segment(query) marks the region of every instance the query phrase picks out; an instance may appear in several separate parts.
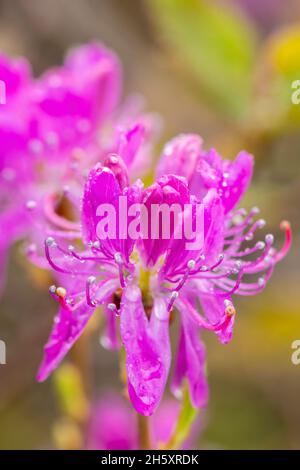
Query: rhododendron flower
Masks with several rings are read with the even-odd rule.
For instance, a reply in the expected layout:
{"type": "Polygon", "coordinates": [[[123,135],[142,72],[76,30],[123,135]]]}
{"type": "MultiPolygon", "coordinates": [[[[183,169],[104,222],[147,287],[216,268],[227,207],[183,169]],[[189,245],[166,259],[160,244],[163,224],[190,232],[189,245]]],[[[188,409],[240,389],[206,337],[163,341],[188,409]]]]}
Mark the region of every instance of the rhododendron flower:
{"type": "Polygon", "coordinates": [[[49,70],[38,79],[32,78],[29,64],[23,59],[12,60],[2,55],[0,57],[0,79],[6,83],[7,98],[5,106],[0,106],[0,136],[1,140],[0,159],[0,223],[5,229],[0,236],[0,266],[2,277],[9,245],[15,241],[26,237],[29,243],[28,254],[32,261],[36,261],[36,255],[49,227],[57,232],[66,229],[76,232],[79,226],[76,222],[77,212],[70,214],[74,220],[66,222],[55,213],[64,206],[64,215],[66,215],[65,201],[69,199],[73,203],[80,200],[83,182],[88,171],[96,162],[104,160],[108,152],[118,152],[134,173],[134,169],[143,166],[151,147],[151,143],[155,133],[156,122],[151,115],[142,115],[134,99],[122,107],[120,101],[122,82],[120,63],[115,54],[99,43],[92,43],[73,50],[67,55],[63,66],[49,70]]]}
{"type": "Polygon", "coordinates": [[[222,200],[225,214],[235,208],[245,193],[252,179],[253,167],[253,156],[244,151],[239,153],[234,161],[228,160],[223,160],[213,148],[206,153],[202,147],[203,142],[200,136],[193,134],[182,134],[168,142],[163,150],[157,169],[157,177],[169,173],[183,176],[187,179],[190,190],[194,194],[199,198],[203,198],[210,188],[216,189],[222,200]]]}
{"type": "MultiPolygon", "coordinates": [[[[135,450],[139,448],[138,437],[138,425],[133,411],[130,407],[127,401],[112,393],[110,393],[100,399],[91,409],[91,416],[87,430],[86,448],[94,450],[135,450]]],[[[162,402],[156,413],[151,419],[150,431],[153,448],[156,448],[161,443],[167,442],[170,438],[176,424],[180,411],[179,403],[174,400],[167,399],[162,402]]],[[[199,427],[196,421],[193,426],[192,431],[189,437],[189,443],[196,435],[199,427]]],[[[187,443],[183,443],[185,448],[187,443]]]]}
{"type": "MultiPolygon", "coordinates": [[[[125,349],[129,396],[136,410],[145,415],[152,415],[162,398],[170,367],[171,357],[169,330],[171,316],[179,314],[181,329],[173,380],[173,391],[179,392],[184,377],[188,382],[192,404],[198,408],[207,403],[208,389],[205,374],[205,349],[198,335],[201,329],[213,330],[222,343],[226,343],[231,339],[235,313],[232,298],[233,294],[250,295],[260,292],[270,277],[275,265],[287,252],[291,239],[289,224],[285,223],[286,241],[280,252],[273,247],[273,236],[269,235],[249,248],[244,248],[244,242],[252,239],[256,230],[265,224],[261,219],[252,223],[256,208],[247,215],[238,211],[233,218],[230,212],[239,200],[250,181],[252,169],[252,158],[246,154],[234,163],[224,162],[215,153],[202,158],[202,153],[192,146],[187,156],[180,139],[173,141],[176,152],[173,160],[178,169],[169,173],[183,173],[185,177],[169,174],[161,175],[150,188],[143,189],[140,180],[130,186],[126,166],[119,157],[110,168],[97,165],[90,172],[85,186],[81,210],[83,250],[76,249],[63,239],[59,242],[52,237],[45,241],[46,256],[52,268],[64,276],[66,288],[51,286],[50,291],[60,303],[60,309],[45,350],[45,356],[38,375],[38,380],[44,380],[58,364],[77,339],[98,305],[102,304],[109,318],[107,334],[112,333],[110,344],[116,344],[116,328],[111,326],[120,315],[120,334],[125,349]],[[137,242],[129,236],[123,238],[119,232],[108,238],[102,238],[97,230],[99,219],[97,208],[104,203],[112,205],[118,214],[120,195],[127,198],[128,206],[141,202],[146,208],[155,204],[162,208],[175,203],[184,208],[182,217],[172,224],[169,238],[165,239],[159,226],[156,231],[157,237],[143,237],[143,229],[137,242]],[[203,224],[203,243],[195,249],[187,249],[187,236],[175,236],[187,216],[186,204],[193,209],[201,201],[203,224]],[[190,170],[192,158],[201,170],[196,176],[190,170]],[[191,179],[199,177],[196,194],[192,194],[191,179]]],[[[167,153],[168,157],[173,149],[172,144],[167,153]]],[[[151,212],[147,216],[153,225],[151,212]]]]}

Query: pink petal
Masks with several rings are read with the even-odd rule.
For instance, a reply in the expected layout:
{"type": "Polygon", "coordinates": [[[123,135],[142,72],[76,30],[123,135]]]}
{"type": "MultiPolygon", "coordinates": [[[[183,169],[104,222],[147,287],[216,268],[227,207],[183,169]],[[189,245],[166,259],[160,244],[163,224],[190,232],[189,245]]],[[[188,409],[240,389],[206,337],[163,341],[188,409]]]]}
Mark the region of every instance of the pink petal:
{"type": "Polygon", "coordinates": [[[100,240],[100,244],[111,257],[116,253],[121,253],[124,257],[124,259],[127,263],[136,239],[130,237],[128,233],[128,226],[133,217],[128,217],[126,222],[126,215],[131,205],[139,202],[141,195],[141,189],[139,185],[134,185],[124,189],[122,194],[117,178],[111,170],[98,164],[91,170],[85,187],[82,206],[82,224],[86,242],[100,240]],[[109,226],[108,233],[106,239],[104,234],[97,233],[97,226],[101,219],[101,216],[97,216],[97,208],[103,204],[109,204],[112,212],[109,218],[112,222],[112,234],[109,226]],[[122,203],[120,197],[122,195],[122,203]],[[127,207],[124,207],[125,202],[127,207]]]}
{"type": "MultiPolygon", "coordinates": [[[[166,259],[162,269],[163,276],[170,276],[175,272],[181,270],[186,270],[188,261],[192,259],[197,261],[201,255],[205,255],[205,261],[202,261],[202,264],[212,264],[216,262],[218,257],[222,252],[224,239],[224,217],[222,203],[217,193],[214,189],[210,189],[201,203],[201,212],[197,213],[194,209],[191,213],[187,211],[187,215],[192,216],[194,222],[196,216],[203,218],[203,226],[200,228],[204,231],[201,238],[197,232],[197,237],[199,237],[200,246],[196,249],[192,249],[189,243],[197,241],[195,237],[189,241],[185,236],[182,229],[183,237],[176,239],[172,239],[166,259]]],[[[199,205],[199,201],[191,198],[190,207],[199,205]]]]}
{"type": "Polygon", "coordinates": [[[83,231],[85,236],[86,242],[98,240],[96,230],[99,219],[96,214],[99,204],[113,204],[117,197],[121,195],[121,190],[117,180],[113,172],[107,168],[103,167],[98,163],[90,172],[85,186],[82,204],[82,223],[83,231]]]}
{"type": "MultiPolygon", "coordinates": [[[[72,308],[62,300],[60,310],[55,318],[53,328],[47,343],[44,349],[44,357],[38,372],[37,379],[40,383],[46,379],[60,363],[79,337],[90,319],[95,309],[88,306],[85,299],[72,308]]],[[[104,281],[100,284],[97,296],[97,302],[103,302],[111,296],[116,287],[115,282],[109,281],[104,281]]]]}
{"type": "Polygon", "coordinates": [[[162,398],[170,366],[171,355],[169,337],[169,316],[167,311],[165,302],[160,298],[155,299],[150,322],[147,318],[142,302],[140,289],[136,286],[129,286],[124,292],[122,300],[121,313],[121,336],[126,352],[126,365],[128,380],[128,389],[130,398],[136,410],[140,413],[147,416],[152,415],[162,398]]]}
{"type": "MultiPolygon", "coordinates": [[[[101,123],[110,116],[115,109],[120,97],[121,87],[121,71],[119,61],[113,53],[98,43],[92,43],[73,50],[68,56],[65,63],[62,67],[49,70],[38,80],[34,89],[34,100],[36,104],[36,115],[37,137],[48,146],[48,136],[54,136],[56,141],[56,149],[64,150],[76,148],[89,142],[101,123]]],[[[53,150],[49,155],[54,155],[53,150]]]]}
{"type": "Polygon", "coordinates": [[[118,138],[119,141],[117,147],[117,153],[121,156],[129,167],[132,163],[145,138],[145,127],[141,124],[137,123],[126,130],[120,130],[118,138]]]}
{"type": "Polygon", "coordinates": [[[115,393],[112,392],[101,398],[92,408],[91,413],[91,417],[87,433],[87,448],[91,450],[136,450],[138,447],[138,437],[137,428],[135,425],[135,415],[134,411],[127,401],[115,393]]]}
{"type": "Polygon", "coordinates": [[[253,156],[246,152],[240,152],[234,161],[226,160],[222,160],[215,150],[212,148],[209,152],[202,154],[198,161],[197,167],[193,177],[190,182],[190,186],[191,192],[201,199],[209,188],[216,188],[223,202],[225,213],[229,212],[238,204],[249,186],[252,177],[253,169],[253,156]]]}
{"type": "Polygon", "coordinates": [[[173,380],[172,388],[175,394],[179,393],[183,379],[187,378],[189,385],[191,399],[193,406],[201,408],[207,406],[208,396],[208,386],[205,371],[205,365],[206,359],[205,348],[199,334],[199,328],[197,328],[192,320],[183,312],[181,312],[181,321],[182,323],[176,363],[173,380]]]}
{"type": "Polygon", "coordinates": [[[177,227],[178,221],[174,223],[174,217],[171,212],[169,227],[169,233],[163,234],[163,216],[160,214],[158,219],[155,220],[155,216],[152,217],[152,208],[157,207],[162,209],[162,205],[171,207],[174,204],[178,205],[183,209],[184,205],[190,201],[190,196],[185,179],[171,175],[167,175],[160,178],[151,186],[143,192],[142,201],[148,212],[148,216],[147,223],[148,231],[143,230],[143,236],[140,242],[139,246],[144,262],[147,266],[154,266],[160,256],[166,252],[170,245],[174,232],[177,227]],[[153,228],[155,233],[151,233],[153,228]]]}
{"type": "MultiPolygon", "coordinates": [[[[200,294],[199,298],[202,308],[206,318],[208,319],[210,323],[215,324],[221,321],[225,314],[224,297],[216,294],[207,294],[209,295],[200,294]]],[[[232,339],[233,329],[235,319],[235,315],[227,316],[227,319],[219,330],[215,331],[221,343],[226,344],[232,339]]],[[[227,300],[232,301],[229,297],[227,300]]]]}
{"type": "Polygon", "coordinates": [[[5,54],[0,54],[0,78],[5,84],[7,104],[11,104],[11,100],[13,99],[27,87],[31,82],[31,68],[29,63],[23,58],[11,59],[4,55],[5,54]]]}
{"type": "Polygon", "coordinates": [[[200,136],[193,134],[183,134],[176,137],[166,144],[161,155],[157,171],[157,177],[169,174],[184,176],[189,183],[194,173],[198,159],[202,150],[202,144],[203,142],[200,136]]]}

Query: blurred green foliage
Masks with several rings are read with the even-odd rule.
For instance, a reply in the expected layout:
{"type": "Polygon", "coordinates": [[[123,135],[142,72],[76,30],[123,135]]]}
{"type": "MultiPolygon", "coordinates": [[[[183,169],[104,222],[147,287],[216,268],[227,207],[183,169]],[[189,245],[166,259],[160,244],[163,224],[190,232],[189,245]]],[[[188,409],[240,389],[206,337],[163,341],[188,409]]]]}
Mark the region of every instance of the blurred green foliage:
{"type": "Polygon", "coordinates": [[[218,3],[207,0],[149,0],[148,4],[155,22],[159,29],[160,34],[172,51],[181,62],[185,66],[190,70],[201,87],[210,94],[214,104],[236,117],[244,114],[250,97],[251,79],[255,56],[255,35],[247,18],[239,13],[229,5],[226,9],[219,8],[218,3]]]}

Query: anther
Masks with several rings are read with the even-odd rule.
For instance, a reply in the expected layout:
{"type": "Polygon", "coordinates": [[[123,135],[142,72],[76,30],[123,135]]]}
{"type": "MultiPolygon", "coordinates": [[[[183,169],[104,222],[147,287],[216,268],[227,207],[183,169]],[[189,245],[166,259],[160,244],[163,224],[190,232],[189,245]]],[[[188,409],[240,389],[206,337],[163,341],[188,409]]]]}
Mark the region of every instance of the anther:
{"type": "Polygon", "coordinates": [[[119,253],[115,253],[114,258],[116,263],[120,265],[123,264],[123,261],[121,253],[117,252],[119,253]]]}
{"type": "Polygon", "coordinates": [[[171,311],[174,303],[178,297],[179,295],[178,291],[173,291],[170,297],[170,298],[167,309],[169,313],[171,311]]]}
{"type": "Polygon", "coordinates": [[[289,221],[283,220],[280,224],[280,229],[284,231],[287,231],[291,229],[291,225],[289,221]]]}
{"type": "Polygon", "coordinates": [[[56,245],[56,243],[54,238],[52,237],[48,237],[45,241],[46,245],[49,247],[57,246],[56,245]]]}
{"type": "Polygon", "coordinates": [[[113,303],[109,303],[107,306],[108,309],[114,311],[117,309],[115,304],[113,303]]]}
{"type": "Polygon", "coordinates": [[[95,283],[96,281],[96,277],[94,276],[89,276],[87,280],[88,284],[90,285],[95,283]]]}
{"type": "Polygon", "coordinates": [[[259,250],[263,250],[265,247],[265,243],[262,241],[260,241],[256,243],[256,248],[259,250]]]}
{"type": "Polygon", "coordinates": [[[56,290],[56,292],[55,292],[57,296],[61,298],[65,298],[67,294],[67,293],[66,289],[62,287],[58,287],[56,290]]]}
{"type": "Polygon", "coordinates": [[[229,316],[232,316],[236,314],[236,311],[231,301],[227,299],[224,302],[225,309],[225,313],[229,316]]]}
{"type": "Polygon", "coordinates": [[[266,242],[267,243],[271,245],[273,244],[274,240],[274,236],[271,234],[267,234],[265,238],[266,242]]]}
{"type": "Polygon", "coordinates": [[[259,219],[257,222],[257,224],[258,228],[262,228],[266,225],[266,221],[263,219],[259,219]]]}
{"type": "Polygon", "coordinates": [[[196,262],[196,261],[192,259],[188,261],[187,266],[189,270],[193,270],[195,268],[196,262]]]}
{"type": "Polygon", "coordinates": [[[235,262],[234,265],[235,269],[238,271],[240,270],[242,265],[241,260],[240,262],[239,260],[235,262]]]}

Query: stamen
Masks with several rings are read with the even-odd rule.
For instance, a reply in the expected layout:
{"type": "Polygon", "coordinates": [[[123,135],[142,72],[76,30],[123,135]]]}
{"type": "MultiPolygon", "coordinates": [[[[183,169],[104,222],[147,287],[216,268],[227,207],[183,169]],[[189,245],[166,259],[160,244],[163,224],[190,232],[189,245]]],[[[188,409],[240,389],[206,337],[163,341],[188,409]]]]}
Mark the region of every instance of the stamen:
{"type": "Polygon", "coordinates": [[[238,216],[244,216],[245,218],[240,221],[238,218],[236,223],[235,221],[235,215],[233,218],[233,227],[228,229],[226,233],[226,236],[231,236],[240,232],[247,226],[252,222],[253,217],[259,213],[260,211],[258,207],[253,207],[250,211],[248,215],[244,209],[239,210],[237,213],[238,216]]]}
{"type": "Polygon", "coordinates": [[[117,252],[119,253],[115,253],[114,258],[116,263],[117,263],[119,271],[120,284],[122,288],[125,288],[126,286],[123,270],[123,259],[121,253],[117,252]]]}
{"type": "Polygon", "coordinates": [[[192,259],[188,261],[187,266],[190,270],[194,269],[196,264],[195,260],[192,259]]]}
{"type": "Polygon", "coordinates": [[[87,280],[86,285],[86,299],[87,303],[90,307],[94,307],[97,305],[95,301],[91,299],[91,290],[90,288],[93,283],[94,285],[94,283],[96,279],[94,276],[90,276],[87,280]]]}
{"type": "Polygon", "coordinates": [[[253,247],[249,248],[247,248],[243,251],[236,252],[231,254],[232,257],[237,257],[241,258],[242,257],[247,256],[254,253],[259,250],[259,251],[264,250],[265,246],[265,243],[262,241],[258,241],[253,247]]]}
{"type": "Polygon", "coordinates": [[[93,248],[97,250],[101,249],[100,248],[100,242],[101,241],[97,240],[93,242],[92,247],[93,248]]]}
{"type": "Polygon", "coordinates": [[[280,227],[281,230],[285,231],[285,240],[284,244],[281,249],[277,252],[276,257],[276,262],[278,262],[286,255],[289,250],[291,246],[292,240],[292,234],[291,225],[289,221],[283,221],[281,222],[280,227]]]}
{"type": "Polygon", "coordinates": [[[218,261],[208,270],[213,271],[223,262],[224,258],[224,254],[220,254],[218,258],[218,261]]]}
{"type": "Polygon", "coordinates": [[[89,276],[87,280],[87,281],[89,284],[90,285],[94,284],[96,281],[96,277],[94,276],[89,276]]]}
{"type": "Polygon", "coordinates": [[[174,292],[176,291],[178,292],[183,286],[192,270],[195,268],[196,262],[194,259],[192,259],[187,262],[187,268],[184,274],[176,288],[174,292]]]}
{"type": "Polygon", "coordinates": [[[63,287],[60,287],[56,288],[56,294],[59,298],[63,298],[62,299],[66,297],[67,293],[66,289],[63,287]]]}
{"type": "Polygon", "coordinates": [[[57,245],[54,238],[52,237],[48,237],[45,241],[46,246],[49,247],[53,247],[57,246],[57,245]]]}
{"type": "Polygon", "coordinates": [[[181,305],[182,309],[186,309],[187,311],[191,316],[191,317],[196,323],[198,325],[202,328],[212,331],[219,331],[223,328],[228,324],[229,316],[225,314],[220,320],[220,321],[214,324],[210,323],[204,319],[200,313],[193,307],[187,299],[183,298],[182,300],[178,301],[181,305]]]}
{"type": "Polygon", "coordinates": [[[221,291],[217,293],[221,296],[230,296],[234,294],[239,288],[242,278],[244,274],[244,272],[242,268],[239,272],[238,276],[233,286],[230,290],[225,293],[221,291]]]}
{"type": "MultiPolygon", "coordinates": [[[[70,268],[66,269],[61,267],[53,260],[50,252],[50,248],[55,248],[65,255],[69,256],[71,252],[68,252],[57,245],[56,241],[52,237],[48,237],[45,241],[45,254],[48,262],[51,267],[58,272],[60,272],[64,274],[76,275],[83,276],[90,275],[90,272],[78,271],[73,270],[70,268]]],[[[75,259],[74,253],[73,251],[72,255],[75,259]]]]}
{"type": "Polygon", "coordinates": [[[170,298],[167,308],[167,310],[169,313],[172,309],[175,302],[179,295],[178,291],[173,291],[170,298]]]}
{"type": "Polygon", "coordinates": [[[225,312],[230,317],[236,314],[236,311],[231,301],[227,299],[224,300],[225,312]]]}
{"type": "Polygon", "coordinates": [[[56,287],[55,285],[51,285],[49,288],[49,292],[52,297],[56,300],[57,300],[56,297],[56,287]]]}

